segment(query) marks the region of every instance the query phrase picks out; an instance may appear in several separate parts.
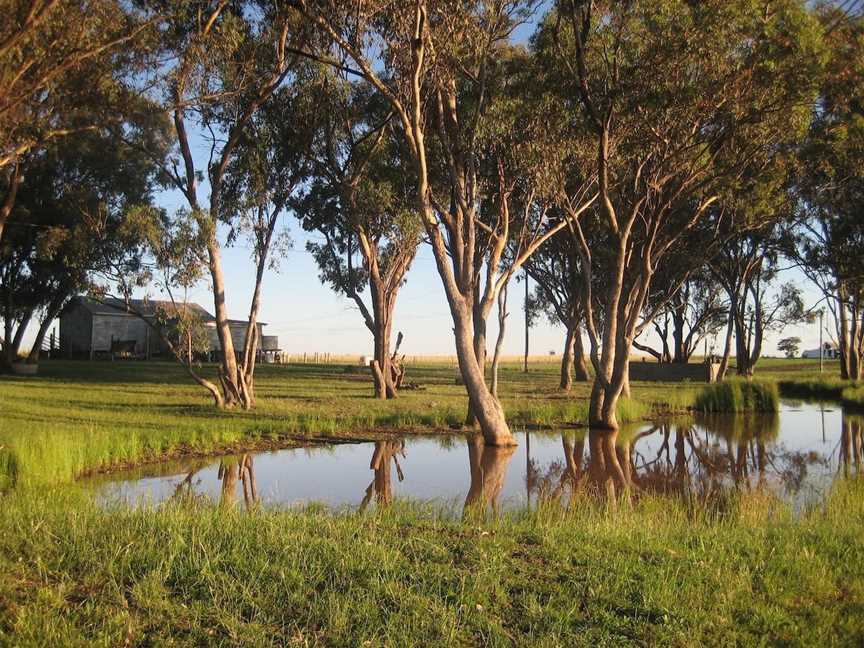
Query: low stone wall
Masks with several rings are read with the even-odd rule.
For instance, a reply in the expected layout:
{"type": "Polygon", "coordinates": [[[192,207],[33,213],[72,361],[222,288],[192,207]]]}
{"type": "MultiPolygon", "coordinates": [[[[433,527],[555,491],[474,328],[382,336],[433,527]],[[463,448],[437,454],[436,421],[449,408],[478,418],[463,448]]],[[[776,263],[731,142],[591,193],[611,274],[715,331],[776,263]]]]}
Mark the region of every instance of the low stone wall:
{"type": "Polygon", "coordinates": [[[667,382],[715,382],[720,364],[714,363],[710,364],[702,363],[660,363],[644,361],[629,362],[630,381],[667,382]]]}

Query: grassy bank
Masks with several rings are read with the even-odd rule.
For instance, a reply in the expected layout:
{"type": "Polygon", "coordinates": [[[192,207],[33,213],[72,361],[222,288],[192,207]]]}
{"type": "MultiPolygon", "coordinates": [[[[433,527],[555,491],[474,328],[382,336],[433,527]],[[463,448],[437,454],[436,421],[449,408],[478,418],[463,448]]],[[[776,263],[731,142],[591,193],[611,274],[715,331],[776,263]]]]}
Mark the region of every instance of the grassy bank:
{"type": "MultiPolygon", "coordinates": [[[[467,401],[463,387],[455,383],[456,368],[445,362],[408,366],[408,380],[421,384],[422,390],[403,392],[396,401],[378,401],[372,398],[370,377],[346,370],[344,365],[297,364],[282,366],[263,365],[256,370],[257,406],[253,411],[215,411],[202,389],[191,383],[179,367],[168,362],[44,362],[37,377],[0,377],[0,490],[16,483],[46,484],[66,482],[84,470],[163,457],[168,454],[230,450],[242,447],[264,447],[291,439],[362,436],[373,430],[397,430],[401,432],[445,430],[463,423],[467,401]]],[[[550,362],[533,364],[526,375],[517,364],[504,364],[501,369],[502,402],[513,427],[585,424],[590,384],[577,382],[569,395],[558,391],[558,365],[550,362]]],[[[619,421],[641,420],[654,414],[687,412],[702,385],[687,383],[632,383],[633,399],[620,403],[619,421]]],[[[764,360],[759,366],[760,376],[777,380],[799,380],[814,375],[819,361],[764,360]]]]}
{"type": "MultiPolygon", "coordinates": [[[[84,470],[154,458],[177,452],[213,451],[324,437],[367,436],[370,431],[391,430],[402,432],[444,430],[463,423],[467,401],[463,387],[454,383],[455,369],[446,365],[410,366],[409,379],[423,385],[423,390],[403,392],[397,400],[383,402],[372,398],[370,379],[335,365],[261,366],[256,373],[258,404],[254,411],[215,411],[202,390],[189,382],[178,366],[166,363],[51,362],[43,364],[43,374],[34,378],[0,378],[0,488],[22,483],[38,484],[66,482],[84,470]]],[[[578,424],[586,422],[588,385],[578,383],[571,395],[558,392],[555,365],[543,364],[525,375],[515,365],[502,367],[502,399],[510,421],[515,427],[578,424]]],[[[650,414],[653,401],[663,402],[664,387],[648,389],[635,385],[633,400],[621,400],[618,418],[625,422],[643,419],[650,414]]]]}
{"type": "Polygon", "coordinates": [[[582,499],[566,513],[557,508],[476,523],[406,506],[364,515],[332,515],[320,511],[239,513],[210,507],[104,512],[72,496],[9,498],[0,510],[0,643],[17,645],[495,645],[577,646],[582,645],[860,645],[864,637],[864,491],[860,483],[839,485],[825,507],[795,520],[776,504],[756,496],[744,497],[717,514],[693,514],[673,501],[643,499],[633,507],[612,511],[582,499]]]}
{"type": "Polygon", "coordinates": [[[829,378],[821,378],[783,380],[778,383],[781,393],[785,396],[796,398],[817,399],[822,399],[841,402],[845,406],[855,408],[864,408],[864,385],[855,381],[843,380],[835,377],[829,378]]]}
{"type": "Polygon", "coordinates": [[[720,383],[707,385],[697,394],[694,400],[694,409],[703,413],[773,412],[779,411],[780,399],[778,388],[775,382],[753,381],[730,379],[720,383]]]}
{"type": "Polygon", "coordinates": [[[857,408],[864,408],[864,385],[854,385],[844,388],[841,394],[841,400],[844,405],[857,408]]]}
{"type": "Polygon", "coordinates": [[[794,398],[813,399],[840,400],[845,389],[850,385],[849,381],[844,381],[837,377],[814,377],[806,379],[782,380],[777,383],[782,395],[794,398]]]}

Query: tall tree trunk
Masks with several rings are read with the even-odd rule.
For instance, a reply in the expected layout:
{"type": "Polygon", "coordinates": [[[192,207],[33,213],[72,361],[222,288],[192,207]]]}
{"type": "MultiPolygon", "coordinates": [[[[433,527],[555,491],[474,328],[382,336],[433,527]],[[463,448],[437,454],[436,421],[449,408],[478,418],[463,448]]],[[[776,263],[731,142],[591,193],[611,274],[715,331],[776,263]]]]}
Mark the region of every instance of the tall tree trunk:
{"type": "Polygon", "coordinates": [[[736,354],[736,372],[738,376],[744,377],[748,377],[752,375],[752,371],[750,367],[750,351],[748,343],[749,330],[745,321],[745,316],[741,311],[740,305],[738,311],[735,315],[735,332],[736,354]]]}
{"type": "Polygon", "coordinates": [[[225,298],[225,283],[221,260],[221,253],[214,232],[208,242],[208,265],[212,283],[217,334],[220,345],[220,378],[223,388],[223,404],[230,407],[239,403],[244,403],[243,391],[239,382],[243,377],[238,371],[237,358],[228,320],[227,308],[225,298]]]}
{"type": "Polygon", "coordinates": [[[26,310],[18,321],[10,326],[7,320],[6,340],[4,346],[7,363],[11,364],[17,361],[24,334],[32,318],[35,309],[31,308],[26,310]]]}
{"type": "Polygon", "coordinates": [[[862,331],[861,311],[858,297],[854,296],[850,301],[850,327],[849,340],[850,344],[848,372],[848,378],[856,381],[861,379],[862,351],[862,337],[864,337],[864,331],[862,331]]]}
{"type": "Polygon", "coordinates": [[[566,331],[564,348],[561,365],[559,386],[561,390],[568,392],[572,389],[574,367],[575,335],[573,329],[568,327],[566,331]]]}
{"type": "MultiPolygon", "coordinates": [[[[851,357],[852,346],[849,336],[849,329],[848,314],[846,305],[847,297],[847,293],[843,282],[838,282],[837,295],[837,322],[838,334],[838,349],[840,357],[840,365],[841,379],[846,380],[850,379],[851,357]]],[[[824,350],[819,352],[824,353],[824,350]]]]}
{"type": "Polygon", "coordinates": [[[20,167],[20,163],[15,163],[11,171],[9,182],[3,202],[0,206],[0,241],[2,241],[4,230],[15,204],[19,184],[21,180],[20,167]]]}
{"type": "Polygon", "coordinates": [[[573,342],[573,379],[577,382],[586,382],[591,378],[588,370],[588,366],[581,334],[581,327],[577,325],[574,329],[573,342]]]}
{"type": "Polygon", "coordinates": [[[508,288],[506,284],[499,293],[498,300],[498,332],[493,357],[491,369],[491,385],[490,390],[493,396],[498,399],[498,377],[499,363],[506,329],[507,305],[507,292],[508,288]]]}
{"type": "Polygon", "coordinates": [[[730,309],[728,317],[723,356],[722,357],[718,370],[717,377],[718,381],[722,381],[725,377],[727,371],[731,353],[732,341],[734,330],[734,306],[730,305],[730,309]]]}
{"type": "MultiPolygon", "coordinates": [[[[483,312],[483,308],[475,289],[473,312],[473,351],[476,362],[480,368],[485,380],[486,366],[487,314],[483,312]]],[[[472,398],[469,391],[469,399],[468,408],[465,421],[465,427],[471,429],[476,429],[479,425],[479,421],[477,416],[472,398]]],[[[490,394],[497,399],[497,396],[490,390],[490,394]]]]}
{"type": "Polygon", "coordinates": [[[257,239],[257,257],[255,281],[244,342],[244,355],[242,365],[239,369],[241,390],[245,397],[242,402],[244,409],[248,409],[255,405],[254,380],[254,374],[257,358],[257,352],[261,342],[257,320],[260,308],[261,290],[273,235],[278,216],[282,209],[282,205],[276,205],[272,213],[268,213],[265,222],[262,215],[267,212],[262,208],[259,212],[259,224],[263,222],[267,224],[257,239]]]}
{"type": "Polygon", "coordinates": [[[392,329],[390,314],[381,312],[379,316],[377,308],[375,318],[373,374],[375,396],[379,399],[395,398],[397,394],[392,378],[390,348],[392,329]]]}
{"type": "Polygon", "coordinates": [[[27,359],[28,363],[38,363],[45,337],[51,324],[58,315],[61,308],[66,299],[65,295],[62,297],[53,299],[49,304],[46,310],[45,316],[40,323],[37,333],[27,359]]]}
{"type": "MultiPolygon", "coordinates": [[[[454,334],[459,367],[469,398],[471,409],[475,416],[487,445],[498,446],[507,446],[517,444],[508,426],[502,406],[486,385],[483,367],[479,360],[474,344],[475,340],[470,309],[467,305],[450,305],[454,321],[454,334]]],[[[481,337],[485,349],[485,336],[481,337]]]]}
{"type": "Polygon", "coordinates": [[[673,346],[672,363],[688,363],[689,357],[686,346],[684,329],[686,321],[686,310],[687,304],[686,302],[681,305],[677,305],[672,310],[673,338],[673,346]]]}
{"type": "MultiPolygon", "coordinates": [[[[397,388],[393,381],[393,374],[391,368],[391,356],[390,352],[393,315],[395,308],[395,295],[388,294],[384,280],[377,271],[377,257],[373,260],[366,263],[375,263],[375,271],[370,273],[369,285],[372,302],[372,310],[371,317],[366,317],[368,327],[373,334],[374,352],[372,367],[375,397],[379,399],[391,399],[397,397],[397,388]]],[[[361,302],[359,294],[354,301],[361,302]]]]}

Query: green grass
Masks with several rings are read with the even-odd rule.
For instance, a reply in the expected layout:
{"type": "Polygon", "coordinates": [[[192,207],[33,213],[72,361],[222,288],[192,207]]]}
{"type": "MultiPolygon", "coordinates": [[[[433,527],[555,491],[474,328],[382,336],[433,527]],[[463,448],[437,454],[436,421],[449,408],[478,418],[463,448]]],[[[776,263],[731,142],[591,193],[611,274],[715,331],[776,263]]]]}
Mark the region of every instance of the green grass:
{"type": "Polygon", "coordinates": [[[850,385],[849,381],[842,380],[838,377],[815,377],[808,379],[782,380],[777,383],[783,395],[795,398],[840,400],[844,390],[850,385]]]}
{"type": "MultiPolygon", "coordinates": [[[[464,388],[455,383],[456,368],[444,363],[408,367],[408,379],[426,387],[422,391],[404,391],[396,401],[381,402],[372,398],[370,377],[345,371],[344,365],[293,364],[284,366],[262,365],[256,371],[257,407],[251,411],[216,412],[205,393],[174,364],[154,362],[75,362],[43,361],[38,378],[0,376],[0,491],[13,485],[62,483],[85,471],[160,458],[168,453],[229,451],[241,447],[265,446],[316,437],[367,435],[371,430],[391,429],[403,432],[446,430],[463,422],[467,405],[464,388]]],[[[514,363],[501,367],[501,396],[509,420],[514,427],[585,424],[590,384],[577,382],[569,395],[558,391],[558,365],[552,362],[534,364],[527,375],[514,363]]],[[[621,401],[617,415],[622,424],[661,414],[685,413],[691,409],[702,386],[696,383],[637,383],[632,384],[632,399],[621,401]]],[[[805,381],[818,372],[818,361],[764,359],[759,366],[759,375],[769,381],[805,381]]],[[[837,372],[837,362],[826,364],[826,373],[837,372]]]]}
{"type": "Polygon", "coordinates": [[[857,385],[853,384],[843,389],[841,393],[841,399],[844,405],[856,408],[864,408],[864,385],[858,384],[857,385]]]}
{"type": "MultiPolygon", "coordinates": [[[[409,368],[408,378],[425,386],[423,391],[404,391],[395,402],[374,400],[369,377],[345,372],[343,366],[313,365],[261,366],[256,372],[257,406],[251,411],[216,411],[201,388],[191,383],[178,366],[169,363],[47,362],[42,365],[43,374],[34,378],[0,377],[0,489],[15,485],[35,485],[66,482],[85,471],[158,458],[171,453],[220,451],[314,438],[362,436],[376,430],[423,431],[446,431],[463,423],[467,405],[464,388],[454,382],[455,369],[442,364],[409,368]]],[[[570,395],[558,391],[556,365],[543,364],[524,375],[516,365],[501,367],[502,401],[513,427],[583,424],[587,421],[588,384],[577,384],[570,395]]],[[[620,422],[632,422],[650,416],[654,401],[663,402],[663,392],[672,388],[634,385],[634,398],[621,400],[618,413],[620,422]]]]}
{"type": "Polygon", "coordinates": [[[775,382],[752,381],[730,379],[721,383],[706,385],[698,394],[694,402],[694,407],[697,411],[705,413],[736,412],[778,412],[780,399],[777,386],[775,382]]]}
{"type": "Polygon", "coordinates": [[[743,495],[717,513],[693,511],[676,501],[642,498],[632,507],[612,509],[581,499],[568,512],[555,508],[464,523],[457,517],[405,504],[369,514],[333,515],[317,509],[295,512],[256,511],[249,514],[206,507],[104,511],[72,494],[7,498],[0,512],[0,643],[12,645],[174,645],[489,646],[764,645],[861,645],[864,635],[864,488],[858,483],[840,483],[825,506],[796,518],[776,502],[757,495],[743,495]]]}
{"type": "MultiPolygon", "coordinates": [[[[466,397],[446,364],[409,368],[409,379],[427,387],[386,403],[373,399],[368,379],[337,366],[298,365],[260,368],[257,381],[259,404],[253,412],[217,412],[176,367],[167,364],[50,362],[40,377],[0,379],[0,516],[0,645],[176,645],[541,646],[862,645],[864,634],[864,483],[839,480],[824,504],[795,516],[784,504],[761,493],[733,492],[702,509],[683,499],[636,495],[634,504],[605,504],[580,495],[567,510],[554,506],[487,519],[405,502],[364,514],[331,512],[320,506],[301,510],[254,510],[249,513],[196,503],[156,508],[102,509],[70,479],[82,471],[184,450],[201,452],[319,436],[364,436],[379,428],[424,432],[462,423],[466,397]]],[[[515,365],[502,368],[503,403],[514,426],[585,422],[589,386],[579,383],[568,396],[557,391],[557,367],[549,363],[523,375],[515,365]]],[[[621,422],[689,410],[699,398],[700,384],[633,384],[633,398],[620,401],[621,422]]],[[[764,361],[759,372],[770,381],[808,379],[817,364],[764,361]]],[[[754,394],[714,395],[715,403],[777,402],[774,382],[754,394]]],[[[734,417],[736,439],[766,428],[763,414],[734,417]]],[[[729,425],[729,417],[703,416],[704,427],[729,425]]]]}

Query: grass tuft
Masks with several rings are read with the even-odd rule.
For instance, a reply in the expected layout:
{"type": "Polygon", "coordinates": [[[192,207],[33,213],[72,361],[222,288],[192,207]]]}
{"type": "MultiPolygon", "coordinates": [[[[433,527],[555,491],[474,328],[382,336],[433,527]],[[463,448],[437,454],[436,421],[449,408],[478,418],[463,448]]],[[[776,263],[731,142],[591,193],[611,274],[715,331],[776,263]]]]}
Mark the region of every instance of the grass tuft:
{"type": "Polygon", "coordinates": [[[750,381],[733,379],[722,382],[705,386],[697,395],[694,402],[694,407],[697,411],[705,413],[735,412],[779,412],[779,392],[775,382],[750,381]]]}

